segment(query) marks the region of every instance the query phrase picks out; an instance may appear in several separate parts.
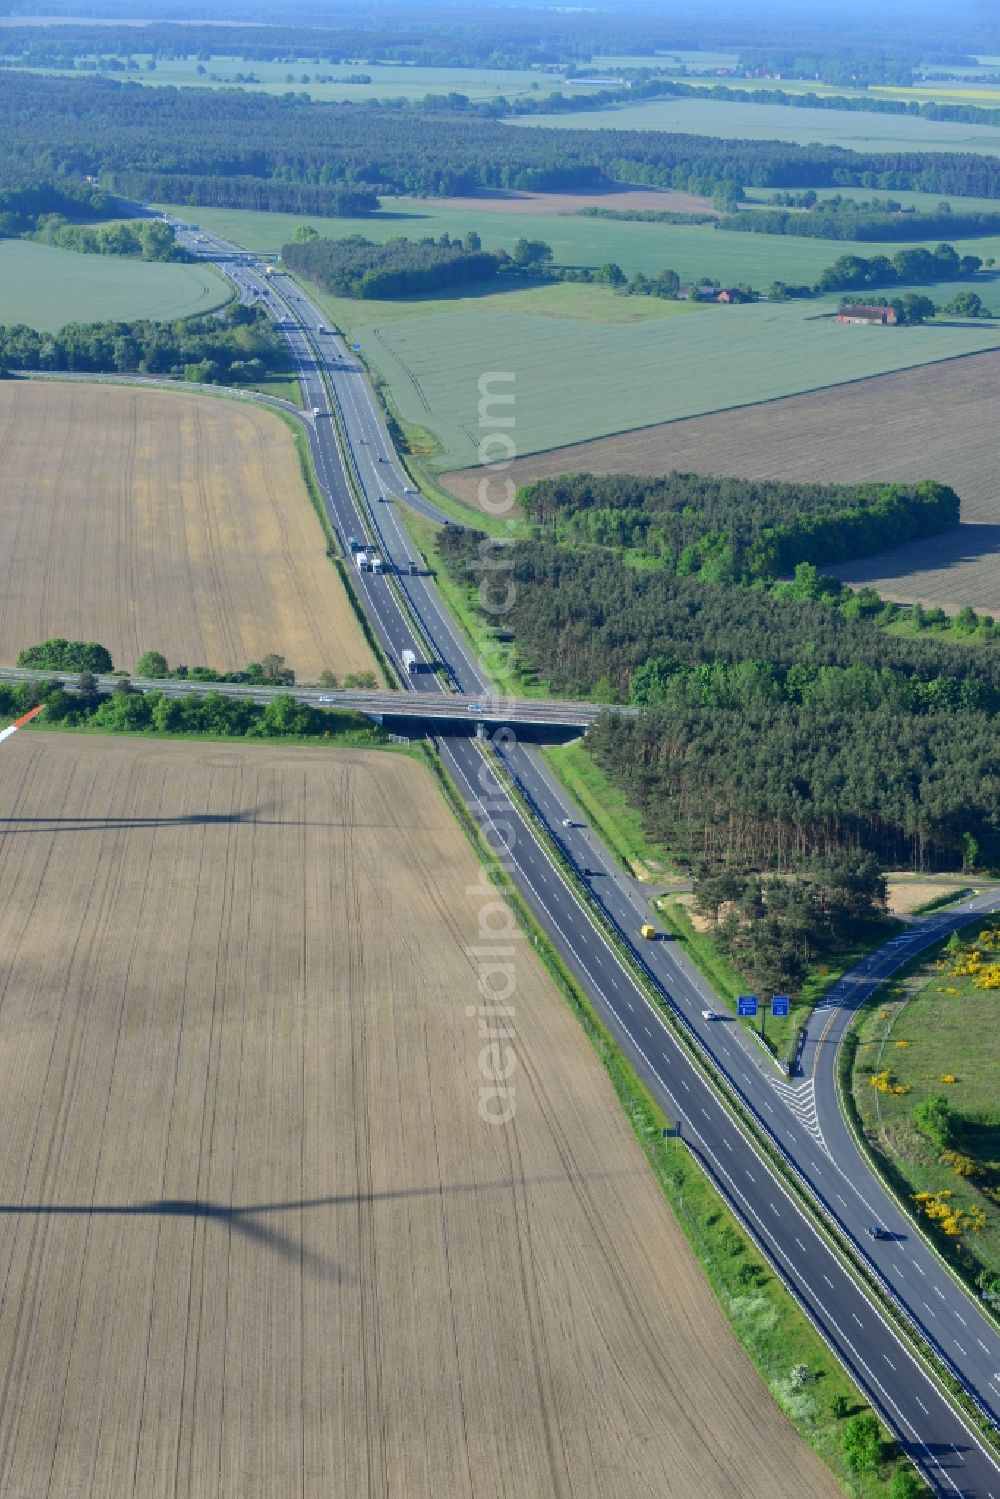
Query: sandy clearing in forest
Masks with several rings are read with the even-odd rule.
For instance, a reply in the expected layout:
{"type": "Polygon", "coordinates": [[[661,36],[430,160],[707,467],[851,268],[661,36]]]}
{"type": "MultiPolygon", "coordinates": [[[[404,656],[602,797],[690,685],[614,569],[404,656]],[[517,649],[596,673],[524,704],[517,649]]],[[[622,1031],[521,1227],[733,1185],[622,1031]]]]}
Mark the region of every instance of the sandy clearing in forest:
{"type": "Polygon", "coordinates": [[[0,662],[13,664],[20,649],[53,636],[100,641],[110,649],[116,665],[131,671],[144,650],[160,649],[172,664],[202,665],[234,671],[272,651],[284,656],[301,681],[314,680],[324,668],[343,674],[376,667],[337,574],[326,557],[323,533],[305,492],[291,435],[273,412],[223,399],[94,383],[0,382],[0,662]]]}
{"type": "MultiPolygon", "coordinates": [[[[1000,376],[1000,352],[987,352],[719,414],[676,421],[518,459],[505,471],[518,486],[539,477],[568,472],[663,474],[672,470],[771,479],[838,482],[935,479],[953,486],[961,497],[963,524],[953,533],[831,569],[848,582],[872,584],[885,598],[939,605],[952,612],[965,604],[1000,615],[1000,481],[996,461],[996,407],[1000,376]]],[[[481,471],[468,468],[443,476],[449,490],[475,508],[481,471]]]]}
{"type": "Polygon", "coordinates": [[[776,1408],[732,1336],[640,1153],[600,1064],[528,947],[516,948],[514,1122],[502,1128],[480,1121],[476,969],[467,951],[480,930],[474,859],[427,772],[407,758],[370,753],[86,738],[23,732],[0,757],[0,1343],[0,1495],[216,1499],[328,1499],[332,1495],[425,1496],[724,1499],[839,1495],[838,1486],[776,1408]]]}

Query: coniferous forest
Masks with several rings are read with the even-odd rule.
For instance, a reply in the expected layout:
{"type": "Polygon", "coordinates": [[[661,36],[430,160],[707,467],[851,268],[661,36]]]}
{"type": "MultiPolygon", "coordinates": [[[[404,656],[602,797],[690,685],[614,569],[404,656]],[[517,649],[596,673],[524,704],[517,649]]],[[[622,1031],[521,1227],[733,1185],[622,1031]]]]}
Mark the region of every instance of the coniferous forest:
{"type": "Polygon", "coordinates": [[[810,535],[823,539],[818,560],[859,554],[866,548],[865,520],[885,505],[901,526],[914,524],[908,506],[924,489],[934,530],[957,520],[956,496],[943,486],[876,486],[861,496],[861,487],[796,486],[675,476],[661,481],[580,476],[536,485],[525,506],[538,522],[532,539],[502,545],[476,533],[448,528],[439,541],[447,567],[458,578],[513,598],[503,626],[513,633],[519,665],[559,694],[633,704],[643,710],[633,718],[610,711],[587,737],[588,750],[644,816],[649,832],[690,868],[707,861],[764,871],[787,869],[814,858],[869,853],[885,864],[954,867],[975,852],[983,864],[1000,865],[1000,637],[989,619],[966,618],[966,634],[898,633],[899,613],[871,594],[854,595],[801,557],[810,535]],[[783,532],[783,546],[758,547],[767,532],[783,532]],[[767,556],[767,568],[747,568],[747,557],[767,556]],[[801,499],[799,520],[787,521],[796,492],[801,499]]]}

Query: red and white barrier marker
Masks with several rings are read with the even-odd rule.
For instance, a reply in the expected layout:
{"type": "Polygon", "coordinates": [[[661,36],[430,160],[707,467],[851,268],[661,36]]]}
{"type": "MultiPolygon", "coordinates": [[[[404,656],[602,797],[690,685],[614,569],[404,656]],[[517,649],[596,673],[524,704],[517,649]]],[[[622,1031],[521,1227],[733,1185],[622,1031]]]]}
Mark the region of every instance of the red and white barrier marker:
{"type": "Polygon", "coordinates": [[[44,703],[37,706],[15,721],[14,723],[0,731],[0,742],[9,738],[21,727],[33,719],[44,710],[44,703]]]}

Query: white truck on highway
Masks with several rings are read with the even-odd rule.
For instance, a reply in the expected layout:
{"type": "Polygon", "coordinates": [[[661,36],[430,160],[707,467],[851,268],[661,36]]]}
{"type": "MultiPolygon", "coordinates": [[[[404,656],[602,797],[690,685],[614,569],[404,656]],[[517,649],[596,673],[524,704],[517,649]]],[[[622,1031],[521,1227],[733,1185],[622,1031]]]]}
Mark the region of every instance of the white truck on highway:
{"type": "Polygon", "coordinates": [[[411,649],[405,649],[402,653],[402,663],[407,673],[412,674],[417,671],[417,658],[415,652],[411,649]]]}
{"type": "Polygon", "coordinates": [[[372,558],[372,569],[373,573],[383,574],[385,570],[385,563],[383,558],[375,553],[372,558]]]}

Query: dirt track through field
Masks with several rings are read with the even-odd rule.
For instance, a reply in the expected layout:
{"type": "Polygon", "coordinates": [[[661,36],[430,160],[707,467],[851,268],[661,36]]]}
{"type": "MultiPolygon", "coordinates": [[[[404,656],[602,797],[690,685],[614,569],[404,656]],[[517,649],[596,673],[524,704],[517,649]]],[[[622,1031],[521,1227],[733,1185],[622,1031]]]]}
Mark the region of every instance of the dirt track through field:
{"type": "Polygon", "coordinates": [[[682,1499],[832,1499],[840,1490],[779,1413],[735,1343],[647,1169],[606,1078],[572,1015],[530,953],[516,942],[514,1122],[490,1127],[478,1117],[477,971],[466,949],[480,940],[475,863],[425,769],[400,756],[24,734],[5,746],[0,763],[0,1487],[1,1499],[331,1499],[335,1496],[627,1499],[644,1493],[682,1499]]]}
{"type": "MultiPolygon", "coordinates": [[[[832,569],[848,581],[870,583],[886,598],[937,604],[953,612],[965,604],[1000,615],[1000,480],[996,460],[997,393],[1000,388],[1000,352],[989,352],[721,414],[677,421],[519,459],[505,472],[519,485],[547,475],[571,472],[662,474],[673,470],[772,479],[842,482],[935,479],[952,485],[961,496],[963,524],[954,534],[896,549],[851,565],[832,569]]],[[[459,497],[475,507],[481,471],[469,468],[446,476],[446,484],[459,497]]]]}
{"type": "Polygon", "coordinates": [[[99,641],[110,649],[116,665],[131,671],[143,650],[160,649],[171,662],[234,671],[272,651],[284,656],[300,680],[314,680],[324,668],[342,675],[376,666],[326,551],[322,531],[306,495],[290,433],[273,413],[225,399],[96,384],[0,382],[0,662],[13,664],[20,649],[54,636],[99,641]]]}

